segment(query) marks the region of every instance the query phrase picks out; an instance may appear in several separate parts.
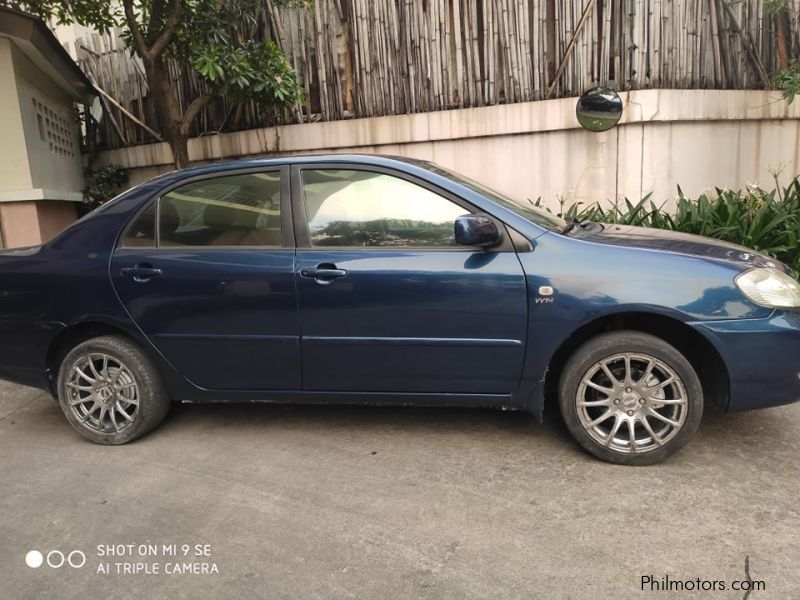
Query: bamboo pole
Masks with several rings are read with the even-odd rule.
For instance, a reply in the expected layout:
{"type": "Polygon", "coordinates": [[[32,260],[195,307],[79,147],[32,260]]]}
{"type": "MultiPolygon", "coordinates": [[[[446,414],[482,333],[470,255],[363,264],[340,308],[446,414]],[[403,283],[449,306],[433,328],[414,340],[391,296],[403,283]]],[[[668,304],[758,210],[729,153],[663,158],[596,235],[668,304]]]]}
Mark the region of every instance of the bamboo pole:
{"type": "Polygon", "coordinates": [[[551,83],[547,93],[547,99],[551,98],[572,51],[585,23],[588,16],[596,4],[596,0],[588,0],[588,1],[572,37],[564,53],[552,82],[551,83]]]}
{"type": "Polygon", "coordinates": [[[131,121],[139,126],[160,141],[164,141],[161,135],[159,134],[133,115],[111,96],[106,92],[94,81],[92,81],[95,88],[101,95],[106,100],[112,104],[125,116],[131,121]]]}
{"type": "MultiPolygon", "coordinates": [[[[234,104],[223,97],[202,111],[192,127],[192,136],[213,130],[271,126],[280,123],[339,119],[541,99],[575,93],[598,81],[623,89],[660,87],[744,89],[769,85],[769,74],[786,61],[784,54],[800,48],[800,19],[774,20],[764,8],[764,1],[686,0],[314,0],[313,9],[265,0],[252,20],[235,26],[246,39],[275,39],[307,93],[307,103],[274,117],[251,101],[234,104]],[[785,53],[779,46],[779,24],[786,47],[785,53]]],[[[116,104],[103,97],[110,117],[99,124],[98,133],[107,147],[147,142],[158,128],[140,59],[130,55],[116,30],[102,36],[95,34],[77,42],[79,65],[116,104]]],[[[195,72],[169,59],[165,67],[182,109],[207,86],[195,72]]],[[[800,14],[800,0],[786,0],[788,15],[800,14]]]]}
{"type": "Polygon", "coordinates": [[[769,76],[755,51],[751,41],[742,30],[730,5],[724,0],[719,0],[719,3],[728,15],[736,33],[740,38],[750,60],[753,68],[756,74],[760,79],[765,88],[770,88],[770,83],[769,76]]]}

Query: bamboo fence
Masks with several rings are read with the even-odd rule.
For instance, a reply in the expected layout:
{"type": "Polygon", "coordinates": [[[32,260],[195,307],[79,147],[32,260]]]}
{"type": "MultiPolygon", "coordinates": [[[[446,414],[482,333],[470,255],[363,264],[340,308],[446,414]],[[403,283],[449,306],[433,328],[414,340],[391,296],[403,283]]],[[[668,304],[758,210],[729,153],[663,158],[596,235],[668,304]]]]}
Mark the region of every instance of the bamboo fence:
{"type": "MultiPolygon", "coordinates": [[[[193,124],[192,135],[267,126],[271,124],[364,117],[528,101],[577,95],[592,85],[603,84],[619,90],[653,88],[744,89],[769,87],[771,74],[793,57],[800,57],[800,0],[788,0],[782,12],[770,12],[774,2],[758,0],[335,0],[315,0],[309,8],[279,7],[267,0],[257,16],[260,25],[249,29],[249,35],[273,38],[298,72],[307,92],[307,103],[281,115],[249,102],[236,107],[222,97],[207,107],[193,124]]],[[[98,86],[135,118],[125,115],[110,99],[103,98],[106,116],[101,125],[101,146],[118,147],[154,141],[154,135],[134,119],[158,132],[141,62],[126,49],[118,31],[104,36],[96,35],[75,41],[79,64],[98,86]]],[[[170,62],[169,69],[174,88],[184,109],[205,86],[195,73],[170,62]]]]}

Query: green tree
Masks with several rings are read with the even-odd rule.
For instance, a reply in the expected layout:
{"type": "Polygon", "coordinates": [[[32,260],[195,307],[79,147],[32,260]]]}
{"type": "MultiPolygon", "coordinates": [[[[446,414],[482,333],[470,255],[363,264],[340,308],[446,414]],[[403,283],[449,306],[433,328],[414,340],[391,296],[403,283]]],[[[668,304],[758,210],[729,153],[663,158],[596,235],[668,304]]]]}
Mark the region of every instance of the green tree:
{"type": "MultiPolygon", "coordinates": [[[[149,89],[161,133],[170,146],[176,168],[188,164],[188,138],[191,125],[200,112],[215,96],[223,95],[238,103],[253,98],[265,109],[277,112],[303,101],[303,89],[295,72],[273,41],[255,41],[245,34],[243,24],[255,22],[254,15],[264,9],[263,0],[122,0],[121,5],[103,0],[0,0],[0,2],[45,18],[55,17],[61,24],[76,23],[104,32],[115,26],[122,26],[127,46],[142,59],[149,89]],[[209,92],[196,95],[183,111],[168,76],[166,61],[172,57],[184,68],[194,69],[208,85],[209,92]]],[[[283,3],[304,4],[306,0],[283,0],[283,3]]]]}
{"type": "Polygon", "coordinates": [[[777,89],[781,90],[788,104],[791,104],[797,95],[800,94],[800,60],[792,60],[787,67],[776,72],[773,77],[774,84],[777,89]]]}
{"type": "Polygon", "coordinates": [[[776,47],[777,63],[777,70],[772,74],[773,85],[782,92],[787,103],[791,104],[800,91],[800,60],[791,56],[790,51],[792,45],[791,41],[792,19],[800,19],[800,15],[792,16],[788,0],[763,0],[767,15],[772,21],[776,47]]]}

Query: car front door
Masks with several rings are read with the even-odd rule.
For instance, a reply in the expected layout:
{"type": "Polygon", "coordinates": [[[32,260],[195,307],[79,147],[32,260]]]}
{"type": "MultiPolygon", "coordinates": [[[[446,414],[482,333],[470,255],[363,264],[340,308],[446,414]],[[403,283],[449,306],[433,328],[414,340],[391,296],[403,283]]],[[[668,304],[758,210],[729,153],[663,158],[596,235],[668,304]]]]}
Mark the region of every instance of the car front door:
{"type": "Polygon", "coordinates": [[[287,167],[271,170],[225,174],[192,180],[167,191],[144,208],[121,237],[111,263],[111,274],[117,293],[136,324],[165,357],[191,382],[205,389],[252,390],[295,390],[300,388],[300,355],[294,275],[294,243],[291,228],[287,167]]]}
{"type": "Polygon", "coordinates": [[[522,369],[527,325],[526,285],[520,262],[509,242],[496,250],[459,246],[454,241],[454,219],[473,210],[462,200],[398,173],[353,166],[293,166],[293,208],[298,246],[296,277],[300,310],[303,386],[307,390],[416,393],[509,394],[517,387],[522,369]]]}

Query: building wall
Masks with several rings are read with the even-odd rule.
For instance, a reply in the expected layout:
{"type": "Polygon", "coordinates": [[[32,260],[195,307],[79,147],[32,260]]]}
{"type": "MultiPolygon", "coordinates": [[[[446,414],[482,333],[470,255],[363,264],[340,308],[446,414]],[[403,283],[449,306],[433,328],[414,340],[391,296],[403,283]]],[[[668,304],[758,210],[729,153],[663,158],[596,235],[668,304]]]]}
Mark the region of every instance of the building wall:
{"type": "Polygon", "coordinates": [[[10,248],[34,245],[47,241],[76,220],[76,212],[74,203],[59,201],[20,201],[0,203],[0,231],[2,235],[3,247],[10,248]]]}
{"type": "Polygon", "coordinates": [[[5,248],[11,248],[32,245],[38,243],[39,238],[38,217],[35,201],[23,201],[21,202],[9,202],[0,204],[0,225],[2,232],[3,243],[5,248]]]}
{"type": "MultiPolygon", "coordinates": [[[[285,126],[195,138],[189,142],[190,159],[199,162],[290,153],[377,153],[409,156],[434,161],[517,198],[539,199],[556,209],[560,198],[568,202],[609,202],[626,197],[637,200],[649,193],[655,201],[671,203],[680,185],[685,194],[694,196],[716,187],[741,188],[749,185],[774,186],[773,171],[783,184],[800,173],[800,101],[789,107],[776,92],[756,91],[647,90],[624,93],[625,111],[618,127],[603,133],[591,133],[580,129],[574,115],[576,98],[416,114],[285,126]]],[[[164,143],[101,152],[99,164],[114,163],[131,168],[131,185],[172,169],[170,148],[164,143]]]]}
{"type": "Polygon", "coordinates": [[[0,192],[28,190],[32,187],[25,138],[14,66],[13,51],[13,45],[10,39],[0,37],[0,122],[2,134],[2,148],[0,164],[0,192]]]}
{"type": "Polygon", "coordinates": [[[78,128],[74,112],[73,100],[21,52],[13,46],[13,56],[17,89],[31,176],[31,188],[45,190],[44,198],[54,200],[59,199],[80,200],[83,178],[78,128]]]}
{"type": "Polygon", "coordinates": [[[37,203],[37,216],[40,240],[42,242],[48,241],[77,219],[77,214],[75,204],[71,202],[55,201],[41,201],[37,203]]]}
{"type": "Polygon", "coordinates": [[[9,38],[0,38],[0,130],[2,134],[0,159],[0,245],[7,248],[41,243],[52,237],[76,218],[74,202],[82,199],[83,177],[77,126],[73,112],[73,100],[20,51],[9,38]]]}

